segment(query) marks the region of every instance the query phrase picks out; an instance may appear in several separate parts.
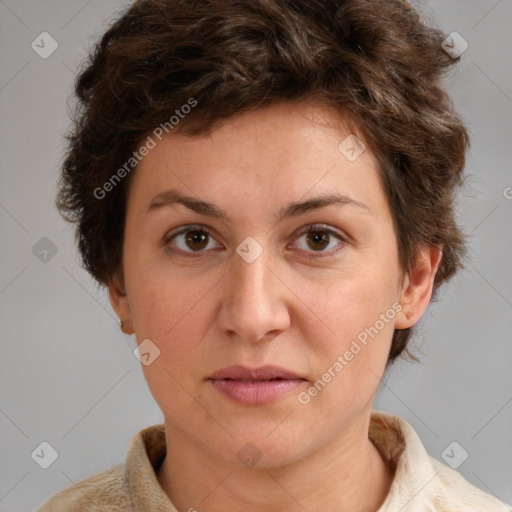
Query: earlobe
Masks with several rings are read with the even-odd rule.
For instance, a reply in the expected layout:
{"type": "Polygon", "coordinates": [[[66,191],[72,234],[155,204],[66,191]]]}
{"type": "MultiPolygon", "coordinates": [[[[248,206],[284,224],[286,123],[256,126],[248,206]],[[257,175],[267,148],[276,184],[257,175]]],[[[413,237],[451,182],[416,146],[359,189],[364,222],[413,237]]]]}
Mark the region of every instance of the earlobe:
{"type": "Polygon", "coordinates": [[[428,247],[424,246],[419,252],[416,258],[415,265],[411,272],[404,280],[400,295],[400,302],[402,309],[396,318],[395,329],[405,329],[413,326],[420,318],[428,306],[432,295],[434,279],[442,259],[442,249],[438,247],[428,247]]]}
{"type": "Polygon", "coordinates": [[[123,280],[120,276],[113,276],[109,281],[108,286],[110,302],[119,319],[120,328],[123,333],[128,334],[133,334],[134,332],[131,316],[131,311],[124,285],[123,280]]]}

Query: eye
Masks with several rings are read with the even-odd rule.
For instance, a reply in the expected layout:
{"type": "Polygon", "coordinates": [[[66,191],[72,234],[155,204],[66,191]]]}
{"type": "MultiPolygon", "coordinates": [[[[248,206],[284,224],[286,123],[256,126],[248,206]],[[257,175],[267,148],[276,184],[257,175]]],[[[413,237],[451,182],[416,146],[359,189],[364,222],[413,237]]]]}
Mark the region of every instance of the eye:
{"type": "Polygon", "coordinates": [[[324,225],[316,224],[314,225],[307,226],[306,230],[302,231],[296,240],[305,240],[305,246],[299,247],[299,248],[311,253],[311,251],[307,248],[313,249],[313,252],[320,253],[319,255],[310,254],[306,257],[320,257],[331,256],[338,252],[346,242],[345,237],[340,233],[324,225]]]}
{"type": "Polygon", "coordinates": [[[210,231],[205,227],[197,225],[193,225],[191,226],[186,226],[178,231],[176,232],[172,232],[166,236],[163,242],[165,246],[169,248],[172,252],[177,252],[190,257],[197,257],[208,249],[223,247],[210,243],[214,240],[210,231]],[[178,250],[168,247],[173,245],[179,249],[178,250]]]}
{"type": "MultiPolygon", "coordinates": [[[[222,248],[222,246],[214,243],[214,239],[210,230],[204,226],[196,225],[183,226],[180,230],[167,234],[163,241],[164,246],[174,253],[178,253],[187,257],[200,257],[201,253],[205,252],[209,249],[222,248]]],[[[297,236],[295,244],[304,237],[305,244],[298,244],[300,249],[310,253],[306,257],[313,258],[331,256],[339,251],[347,241],[343,235],[337,231],[332,229],[327,226],[318,224],[308,226],[297,236]]]]}

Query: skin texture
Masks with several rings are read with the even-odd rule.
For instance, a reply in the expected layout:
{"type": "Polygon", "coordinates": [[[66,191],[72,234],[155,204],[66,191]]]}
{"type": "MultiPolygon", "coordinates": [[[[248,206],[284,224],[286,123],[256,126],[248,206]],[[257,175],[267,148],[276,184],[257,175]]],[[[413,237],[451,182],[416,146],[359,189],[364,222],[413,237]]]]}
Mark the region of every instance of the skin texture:
{"type": "Polygon", "coordinates": [[[376,170],[376,162],[368,149],[352,163],[337,148],[349,133],[338,113],[317,105],[280,103],[230,119],[210,135],[195,137],[173,134],[159,142],[139,164],[129,188],[123,252],[123,275],[109,284],[111,302],[129,335],[134,332],[139,343],[148,338],[160,349],[160,356],[142,369],[151,392],[164,415],[168,453],[158,473],[159,482],[181,512],[194,507],[201,511],[240,510],[291,511],[305,510],[376,511],[389,491],[394,469],[386,466],[367,434],[373,401],[386,365],[394,328],[406,328],[416,323],[428,305],[441,255],[440,249],[422,248],[411,276],[401,276],[391,213],[376,170]],[[292,371],[307,380],[301,387],[271,404],[255,406],[237,404],[219,393],[207,379],[213,372],[236,363],[256,368],[270,363],[292,371]],[[299,403],[298,394],[310,388],[348,350],[357,336],[396,304],[401,309],[308,404],[299,403]],[[215,204],[229,214],[229,220],[215,219],[175,204],[148,209],[155,196],[170,189],[215,204]],[[336,191],[367,206],[331,205],[278,221],[279,210],[287,204],[336,191]],[[180,227],[199,224],[213,233],[203,244],[186,244],[186,233],[170,238],[180,227]],[[251,264],[244,261],[235,250],[250,235],[264,250],[251,264]],[[323,246],[311,240],[310,224],[319,224],[337,231],[346,241],[330,236],[323,246]],[[252,443],[262,455],[253,468],[247,468],[236,455],[246,443],[252,443]]]}

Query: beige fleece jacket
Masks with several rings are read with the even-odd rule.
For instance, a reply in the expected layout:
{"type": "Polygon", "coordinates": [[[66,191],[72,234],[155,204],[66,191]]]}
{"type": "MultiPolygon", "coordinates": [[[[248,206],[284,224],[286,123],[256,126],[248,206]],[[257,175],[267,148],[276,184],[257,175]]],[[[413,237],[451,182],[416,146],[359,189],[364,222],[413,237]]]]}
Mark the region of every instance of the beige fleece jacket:
{"type": "MultiPolygon", "coordinates": [[[[412,426],[402,418],[388,413],[374,410],[371,415],[369,437],[386,460],[396,467],[395,476],[389,493],[379,512],[512,512],[512,508],[468,482],[458,472],[430,456],[412,426]]],[[[120,511],[141,512],[178,512],[159,484],[156,473],[166,453],[165,428],[162,424],[144,428],[133,437],[128,448],[125,462],[85,479],[80,482],[61,491],[46,501],[36,512],[76,512],[80,511],[101,512],[116,512],[120,511]]]]}

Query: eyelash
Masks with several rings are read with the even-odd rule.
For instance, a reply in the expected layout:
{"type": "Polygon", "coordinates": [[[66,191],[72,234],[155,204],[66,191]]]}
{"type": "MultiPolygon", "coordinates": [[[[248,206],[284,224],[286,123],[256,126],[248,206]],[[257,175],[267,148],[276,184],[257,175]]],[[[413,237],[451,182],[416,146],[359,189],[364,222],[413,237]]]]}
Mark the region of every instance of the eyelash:
{"type": "MultiPolygon", "coordinates": [[[[321,232],[337,239],[342,243],[338,245],[341,245],[348,243],[345,237],[338,232],[325,225],[319,224],[312,224],[307,226],[296,236],[296,240],[303,235],[312,232],[321,232]]],[[[171,240],[180,235],[192,231],[198,231],[206,233],[209,237],[214,238],[212,233],[207,227],[200,225],[188,225],[176,232],[172,232],[164,237],[163,244],[167,248],[171,240]]],[[[310,259],[334,256],[338,252],[343,248],[339,247],[336,249],[332,249],[328,251],[309,252],[305,257],[310,259]]],[[[184,251],[181,249],[168,249],[174,253],[177,253],[185,257],[194,258],[202,257],[203,253],[208,252],[205,250],[193,252],[194,251],[184,251]]]]}

